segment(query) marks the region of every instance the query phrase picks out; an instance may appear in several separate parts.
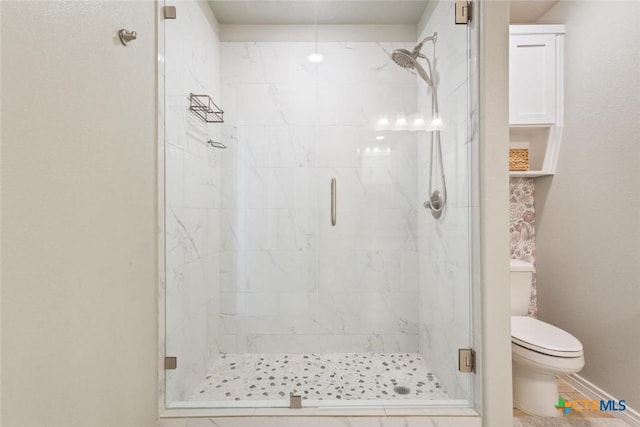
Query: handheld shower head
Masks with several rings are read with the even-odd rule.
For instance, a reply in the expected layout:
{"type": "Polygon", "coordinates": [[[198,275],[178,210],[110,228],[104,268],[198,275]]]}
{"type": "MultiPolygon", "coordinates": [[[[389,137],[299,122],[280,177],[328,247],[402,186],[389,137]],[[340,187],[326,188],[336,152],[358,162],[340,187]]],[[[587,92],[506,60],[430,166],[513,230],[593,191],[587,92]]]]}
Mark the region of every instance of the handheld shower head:
{"type": "Polygon", "coordinates": [[[413,69],[415,64],[415,58],[412,53],[405,49],[397,49],[392,52],[391,57],[394,62],[401,67],[409,69],[413,69]]]}
{"type": "Polygon", "coordinates": [[[404,68],[409,69],[414,69],[427,84],[433,89],[433,82],[430,76],[422,66],[417,60],[418,55],[426,60],[430,70],[431,69],[430,64],[427,58],[415,52],[415,48],[413,53],[405,49],[397,49],[392,52],[391,57],[394,62],[398,65],[404,68]]]}
{"type": "Polygon", "coordinates": [[[432,35],[425,38],[410,51],[406,49],[395,49],[391,55],[392,60],[398,65],[407,69],[414,69],[427,84],[434,90],[435,89],[431,75],[431,65],[428,58],[422,54],[420,52],[425,42],[430,41],[437,42],[437,32],[432,35]],[[425,59],[429,70],[428,73],[417,60],[419,58],[425,59]]]}

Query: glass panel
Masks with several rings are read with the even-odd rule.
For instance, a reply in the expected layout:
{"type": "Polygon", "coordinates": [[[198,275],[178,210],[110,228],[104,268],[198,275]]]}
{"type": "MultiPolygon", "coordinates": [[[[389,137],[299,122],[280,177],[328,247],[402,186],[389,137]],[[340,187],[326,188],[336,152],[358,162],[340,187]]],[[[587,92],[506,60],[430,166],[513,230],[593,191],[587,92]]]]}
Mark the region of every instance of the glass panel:
{"type": "Polygon", "coordinates": [[[471,398],[471,375],[457,373],[457,348],[470,348],[470,135],[468,27],[453,24],[453,1],[218,1],[177,1],[177,20],[164,20],[165,43],[166,355],[178,357],[177,368],[166,374],[166,401],[169,406],[214,407],[289,406],[289,395],[302,395],[303,406],[466,403],[471,398]],[[189,109],[191,93],[209,95],[224,112],[224,123],[207,123],[189,109]],[[437,189],[446,203],[438,219],[422,206],[437,189]],[[419,72],[398,66],[394,61],[417,68],[419,72]]]}
{"type": "Polygon", "coordinates": [[[418,195],[419,319],[419,353],[438,378],[441,385],[451,400],[470,400],[473,375],[458,372],[458,349],[471,348],[471,283],[472,273],[471,250],[471,200],[470,171],[472,147],[472,130],[470,102],[469,27],[465,25],[455,25],[453,21],[455,2],[441,1],[436,4],[420,32],[419,40],[437,33],[436,42],[431,46],[425,42],[425,54],[430,55],[436,93],[427,89],[427,85],[418,78],[418,108],[430,117],[438,109],[434,125],[442,128],[435,132],[418,134],[418,195]],[[446,203],[441,218],[435,219],[429,210],[421,208],[422,202],[429,200],[435,190],[446,191],[446,203]],[[438,154],[438,139],[442,152],[438,154]]]}
{"type": "Polygon", "coordinates": [[[166,371],[166,403],[193,400],[213,361],[220,355],[219,344],[222,327],[220,315],[221,238],[220,240],[222,183],[221,154],[225,149],[212,147],[207,141],[230,143],[223,140],[221,124],[208,123],[190,110],[190,94],[209,95],[223,109],[220,86],[220,45],[217,27],[212,14],[206,3],[191,1],[170,2],[177,8],[177,20],[164,20],[164,70],[165,182],[165,212],[166,356],[177,357],[177,369],[166,371]]]}

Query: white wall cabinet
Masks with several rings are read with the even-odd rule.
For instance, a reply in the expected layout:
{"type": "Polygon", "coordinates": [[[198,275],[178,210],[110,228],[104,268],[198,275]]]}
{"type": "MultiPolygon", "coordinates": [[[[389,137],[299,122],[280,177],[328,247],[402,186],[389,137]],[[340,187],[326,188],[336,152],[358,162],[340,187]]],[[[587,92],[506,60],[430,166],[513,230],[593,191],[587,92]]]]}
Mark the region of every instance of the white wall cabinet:
{"type": "Polygon", "coordinates": [[[511,172],[511,176],[534,176],[551,175],[555,173],[557,158],[562,132],[564,109],[563,87],[564,25],[510,25],[509,68],[509,120],[512,142],[522,144],[525,137],[532,136],[528,142],[531,162],[529,171],[511,172]]]}
{"type": "Polygon", "coordinates": [[[554,34],[516,34],[510,36],[510,47],[509,52],[510,58],[509,109],[510,125],[549,124],[556,123],[556,38],[554,34]]]}

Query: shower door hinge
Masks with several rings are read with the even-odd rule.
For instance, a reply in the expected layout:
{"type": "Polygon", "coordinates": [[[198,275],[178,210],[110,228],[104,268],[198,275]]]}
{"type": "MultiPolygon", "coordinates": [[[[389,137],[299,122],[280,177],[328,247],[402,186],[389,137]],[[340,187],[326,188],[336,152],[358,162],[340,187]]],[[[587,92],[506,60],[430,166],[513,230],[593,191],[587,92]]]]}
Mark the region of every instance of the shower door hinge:
{"type": "Polygon", "coordinates": [[[459,0],[455,2],[455,24],[468,24],[471,20],[471,2],[462,0],[462,1],[459,0]]]}
{"type": "Polygon", "coordinates": [[[173,370],[177,368],[177,357],[165,357],[164,360],[164,369],[167,370],[173,370]]]}
{"type": "Polygon", "coordinates": [[[176,19],[176,7],[174,6],[164,6],[163,9],[163,13],[164,19],[176,19]]]}
{"type": "Polygon", "coordinates": [[[472,349],[459,349],[459,371],[463,373],[475,373],[475,351],[472,349]]]}

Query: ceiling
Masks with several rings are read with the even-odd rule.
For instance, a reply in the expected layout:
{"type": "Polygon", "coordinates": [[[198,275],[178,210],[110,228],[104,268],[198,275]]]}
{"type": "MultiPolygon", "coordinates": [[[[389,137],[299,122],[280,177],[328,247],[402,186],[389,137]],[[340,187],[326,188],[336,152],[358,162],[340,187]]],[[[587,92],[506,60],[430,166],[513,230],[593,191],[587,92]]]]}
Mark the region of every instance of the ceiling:
{"type": "Polygon", "coordinates": [[[208,0],[211,7],[219,23],[229,25],[298,25],[321,24],[344,25],[399,24],[417,24],[429,2],[428,0],[415,0],[411,1],[395,0],[378,1],[374,0],[293,0],[275,1],[271,0],[208,0]]]}

